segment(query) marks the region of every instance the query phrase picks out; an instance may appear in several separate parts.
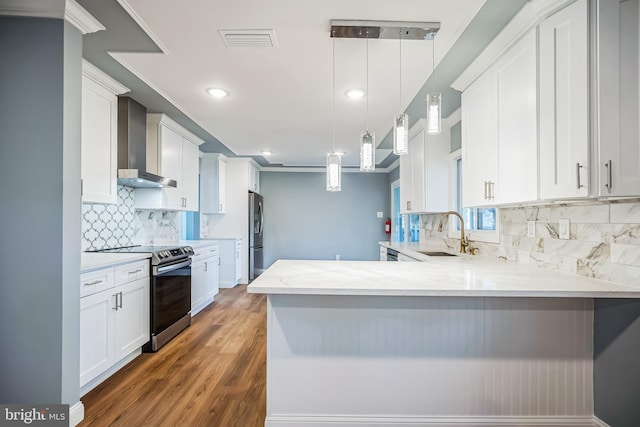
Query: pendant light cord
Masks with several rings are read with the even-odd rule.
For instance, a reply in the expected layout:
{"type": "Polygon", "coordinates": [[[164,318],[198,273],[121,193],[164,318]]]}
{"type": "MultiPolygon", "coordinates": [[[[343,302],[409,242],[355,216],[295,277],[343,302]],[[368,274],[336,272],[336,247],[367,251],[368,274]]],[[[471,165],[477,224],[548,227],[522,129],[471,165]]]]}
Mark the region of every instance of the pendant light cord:
{"type": "Polygon", "coordinates": [[[336,110],[335,89],[335,34],[332,39],[333,43],[332,44],[332,59],[333,63],[332,68],[332,86],[333,94],[332,92],[333,116],[333,154],[335,154],[335,148],[336,130],[335,119],[336,113],[335,115],[336,110]]]}
{"type": "Polygon", "coordinates": [[[399,46],[399,101],[400,113],[402,113],[402,29],[400,29],[399,46]]]}
{"type": "Polygon", "coordinates": [[[369,64],[369,40],[367,37],[366,42],[366,98],[367,96],[366,103],[366,129],[368,133],[369,131],[369,76],[368,72],[369,64]]]}
{"type": "Polygon", "coordinates": [[[432,93],[435,93],[435,80],[434,76],[435,64],[435,34],[432,40],[432,72],[431,76],[432,82],[432,93]]]}

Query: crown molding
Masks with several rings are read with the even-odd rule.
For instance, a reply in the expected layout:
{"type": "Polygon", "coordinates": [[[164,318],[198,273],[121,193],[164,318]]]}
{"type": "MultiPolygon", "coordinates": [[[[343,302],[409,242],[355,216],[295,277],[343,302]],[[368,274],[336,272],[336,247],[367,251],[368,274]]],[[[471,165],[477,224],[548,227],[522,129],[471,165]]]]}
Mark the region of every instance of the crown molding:
{"type": "Polygon", "coordinates": [[[531,0],[523,7],[494,39],[458,77],[451,85],[452,88],[462,92],[470,85],[501,56],[515,43],[544,19],[575,0],[531,0]]]}
{"type": "Polygon", "coordinates": [[[123,85],[83,58],[82,63],[82,74],[93,81],[109,90],[116,95],[120,95],[129,92],[129,88],[123,85]]]}
{"type": "Polygon", "coordinates": [[[78,29],[83,34],[95,33],[106,29],[102,24],[74,0],[66,0],[66,4],[64,18],[78,29]]]}
{"type": "Polygon", "coordinates": [[[105,30],[105,27],[74,0],[60,0],[56,1],[48,0],[7,0],[0,7],[0,15],[64,19],[68,21],[84,34],[105,30]]]}

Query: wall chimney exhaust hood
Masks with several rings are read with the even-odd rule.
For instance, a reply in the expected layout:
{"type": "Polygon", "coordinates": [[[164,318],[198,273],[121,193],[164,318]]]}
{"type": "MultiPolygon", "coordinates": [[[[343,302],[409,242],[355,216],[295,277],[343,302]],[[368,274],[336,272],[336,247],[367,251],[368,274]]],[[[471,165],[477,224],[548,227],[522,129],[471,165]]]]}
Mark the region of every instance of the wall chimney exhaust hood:
{"type": "Polygon", "coordinates": [[[118,184],[131,187],[144,188],[178,187],[175,180],[163,177],[147,172],[146,167],[146,108],[131,98],[120,96],[118,102],[118,184]]]}

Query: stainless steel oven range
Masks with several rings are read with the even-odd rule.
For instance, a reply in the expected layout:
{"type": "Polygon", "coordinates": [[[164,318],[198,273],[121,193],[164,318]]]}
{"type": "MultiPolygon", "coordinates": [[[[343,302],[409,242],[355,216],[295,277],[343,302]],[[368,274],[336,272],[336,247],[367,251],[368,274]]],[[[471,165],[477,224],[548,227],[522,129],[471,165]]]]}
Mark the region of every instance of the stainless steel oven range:
{"type": "Polygon", "coordinates": [[[191,319],[191,256],[195,253],[190,246],[157,246],[135,246],[100,250],[95,252],[146,253],[151,254],[150,313],[150,340],[142,349],[146,352],[155,352],[190,325],[191,319]]]}

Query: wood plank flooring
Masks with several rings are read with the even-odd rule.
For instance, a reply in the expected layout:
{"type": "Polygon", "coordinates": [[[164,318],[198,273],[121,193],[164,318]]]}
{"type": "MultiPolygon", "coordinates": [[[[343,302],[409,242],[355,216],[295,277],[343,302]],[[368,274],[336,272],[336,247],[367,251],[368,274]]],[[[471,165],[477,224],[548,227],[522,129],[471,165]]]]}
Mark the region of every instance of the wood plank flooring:
{"type": "Polygon", "coordinates": [[[143,354],[82,398],[85,409],[85,419],[79,427],[118,426],[135,426],[244,427],[263,426],[266,412],[266,295],[248,294],[245,285],[239,285],[232,289],[222,289],[212,304],[194,317],[190,326],[157,353],[143,354]]]}

